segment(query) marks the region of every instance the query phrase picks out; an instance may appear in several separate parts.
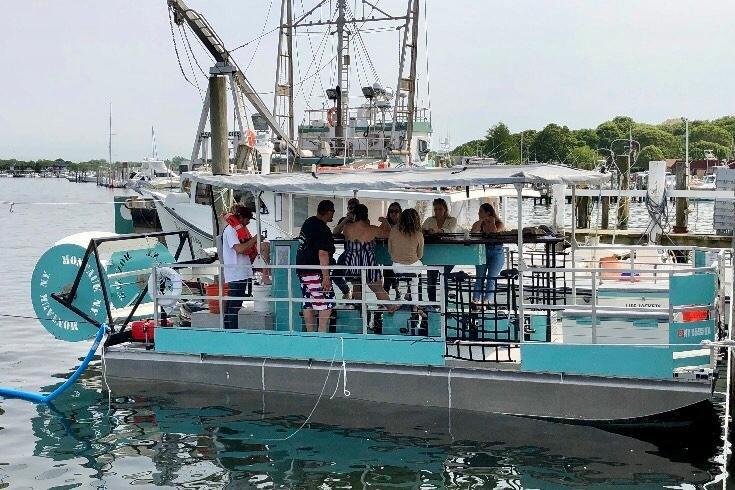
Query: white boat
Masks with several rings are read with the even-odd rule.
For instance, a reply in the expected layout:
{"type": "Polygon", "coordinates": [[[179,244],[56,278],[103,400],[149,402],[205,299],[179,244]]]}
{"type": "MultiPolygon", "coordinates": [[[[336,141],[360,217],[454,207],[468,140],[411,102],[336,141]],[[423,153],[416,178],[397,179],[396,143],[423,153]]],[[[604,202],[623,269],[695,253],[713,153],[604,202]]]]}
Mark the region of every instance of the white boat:
{"type": "Polygon", "coordinates": [[[144,158],[139,165],[130,175],[126,182],[126,186],[134,190],[138,190],[142,188],[159,189],[178,189],[180,185],[179,177],[177,173],[170,169],[168,167],[164,161],[150,158],[144,158]]]}
{"type": "Polygon", "coordinates": [[[692,179],[688,187],[693,190],[716,190],[716,176],[714,173],[703,176],[701,179],[692,179]]]}

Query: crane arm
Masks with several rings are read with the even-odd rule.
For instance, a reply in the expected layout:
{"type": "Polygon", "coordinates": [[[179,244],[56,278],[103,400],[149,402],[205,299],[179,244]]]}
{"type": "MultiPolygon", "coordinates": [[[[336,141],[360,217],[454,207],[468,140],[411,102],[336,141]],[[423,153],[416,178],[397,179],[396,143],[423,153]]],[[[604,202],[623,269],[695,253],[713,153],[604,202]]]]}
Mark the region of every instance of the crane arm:
{"type": "Polygon", "coordinates": [[[189,8],[183,0],[167,0],[168,6],[173,13],[175,24],[180,25],[185,22],[217,62],[224,63],[231,66],[235,69],[234,78],[242,94],[264,118],[271,129],[278,136],[296,153],[296,147],[286,133],[277,122],[275,118],[243,73],[226,48],[223,42],[205,18],[197,12],[189,8]]]}

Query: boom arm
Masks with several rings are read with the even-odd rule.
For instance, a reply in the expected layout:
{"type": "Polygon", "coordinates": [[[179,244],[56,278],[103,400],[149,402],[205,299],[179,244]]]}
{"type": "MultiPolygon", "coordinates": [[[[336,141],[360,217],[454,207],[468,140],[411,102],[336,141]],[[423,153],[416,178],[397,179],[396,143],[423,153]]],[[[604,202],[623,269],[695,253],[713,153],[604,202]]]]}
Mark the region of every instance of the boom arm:
{"type": "Polygon", "coordinates": [[[224,45],[222,41],[211,26],[203,16],[188,7],[183,0],[167,0],[168,5],[173,14],[176,24],[180,25],[185,22],[217,62],[225,63],[235,68],[234,78],[241,92],[253,106],[265,119],[270,128],[295,152],[296,148],[294,144],[272,114],[245,76],[224,45]]]}

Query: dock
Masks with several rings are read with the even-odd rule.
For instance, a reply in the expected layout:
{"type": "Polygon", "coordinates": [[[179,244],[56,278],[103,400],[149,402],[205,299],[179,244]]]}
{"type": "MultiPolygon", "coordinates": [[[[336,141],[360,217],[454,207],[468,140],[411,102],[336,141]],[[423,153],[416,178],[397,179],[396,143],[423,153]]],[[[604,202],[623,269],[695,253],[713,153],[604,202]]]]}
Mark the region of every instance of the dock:
{"type": "MultiPolygon", "coordinates": [[[[662,243],[666,245],[690,246],[719,248],[730,248],[732,245],[733,237],[729,235],[708,234],[694,233],[690,232],[688,233],[669,233],[662,239],[662,243]]],[[[645,233],[640,230],[627,230],[597,229],[589,228],[587,229],[577,229],[575,233],[576,237],[578,243],[583,243],[589,236],[598,236],[601,243],[612,243],[613,237],[615,238],[615,243],[622,245],[633,245],[641,243],[641,235],[645,233]]],[[[566,230],[566,236],[571,238],[571,232],[566,230]]]]}

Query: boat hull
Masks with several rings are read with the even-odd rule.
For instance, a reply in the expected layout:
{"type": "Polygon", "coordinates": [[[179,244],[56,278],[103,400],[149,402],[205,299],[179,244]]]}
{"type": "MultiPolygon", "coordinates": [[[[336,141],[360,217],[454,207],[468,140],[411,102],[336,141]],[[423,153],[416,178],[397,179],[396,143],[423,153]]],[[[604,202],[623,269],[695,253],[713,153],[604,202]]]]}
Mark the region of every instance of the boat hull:
{"type": "Polygon", "coordinates": [[[411,406],[447,408],[479,412],[592,422],[629,421],[649,418],[711,399],[711,383],[614,378],[543,373],[530,373],[482,365],[410,366],[391,364],[345,363],[338,357],[332,362],[162,353],[134,347],[118,346],[108,349],[106,356],[109,377],[122,380],[178,382],[228,388],[308,395],[335,397],[411,406]]]}

